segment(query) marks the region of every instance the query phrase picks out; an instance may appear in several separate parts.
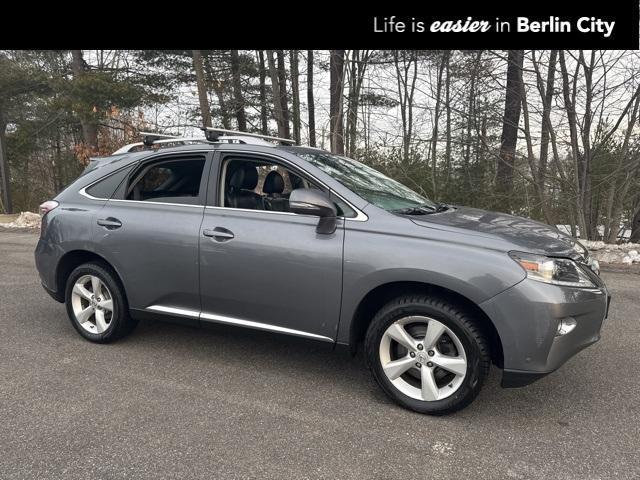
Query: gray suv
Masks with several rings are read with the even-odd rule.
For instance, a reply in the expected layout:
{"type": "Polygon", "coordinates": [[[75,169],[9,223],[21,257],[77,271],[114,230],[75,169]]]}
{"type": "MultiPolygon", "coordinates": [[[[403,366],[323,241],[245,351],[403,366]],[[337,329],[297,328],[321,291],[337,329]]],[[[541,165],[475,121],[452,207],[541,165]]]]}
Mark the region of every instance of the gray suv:
{"type": "Polygon", "coordinates": [[[112,156],[93,160],[81,176],[53,200],[43,203],[41,237],[34,255],[44,288],[55,300],[65,303],[72,324],[85,339],[105,344],[130,332],[141,318],[175,319],[191,325],[224,324],[290,335],[356,350],[361,343],[372,374],[383,390],[400,405],[425,414],[444,414],[464,408],[478,395],[492,363],[502,369],[502,387],[523,386],[557,369],[574,354],[598,340],[603,319],[607,316],[609,297],[596,263],[578,242],[548,225],[505,214],[436,203],[362,163],[315,148],[292,146],[282,139],[209,129],[206,138],[164,138],[147,134],[144,142],[125,146],[112,156]]]}

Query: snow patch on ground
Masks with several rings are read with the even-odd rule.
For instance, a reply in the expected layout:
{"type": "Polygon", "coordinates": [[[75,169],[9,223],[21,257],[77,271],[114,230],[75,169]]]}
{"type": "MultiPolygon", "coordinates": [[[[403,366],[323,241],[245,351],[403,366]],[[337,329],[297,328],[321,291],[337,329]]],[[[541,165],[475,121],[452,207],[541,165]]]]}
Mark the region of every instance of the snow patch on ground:
{"type": "Polygon", "coordinates": [[[593,257],[602,263],[611,263],[609,264],[619,263],[627,265],[636,264],[640,264],[640,244],[636,243],[614,244],[607,244],[601,241],[593,241],[581,240],[580,243],[587,247],[593,257]]]}
{"type": "Polygon", "coordinates": [[[41,218],[39,214],[31,212],[21,212],[17,218],[13,222],[2,224],[3,227],[8,228],[40,228],[41,218]]]}

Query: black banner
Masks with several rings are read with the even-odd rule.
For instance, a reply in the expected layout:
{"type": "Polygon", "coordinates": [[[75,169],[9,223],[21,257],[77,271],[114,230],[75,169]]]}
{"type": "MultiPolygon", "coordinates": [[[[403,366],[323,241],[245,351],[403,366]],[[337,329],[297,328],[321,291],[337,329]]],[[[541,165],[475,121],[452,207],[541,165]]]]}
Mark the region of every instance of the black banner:
{"type": "Polygon", "coordinates": [[[11,15],[5,14],[6,28],[0,30],[0,48],[124,48],[209,49],[299,48],[316,49],[347,48],[389,49],[402,48],[424,49],[547,48],[632,49],[639,48],[639,0],[611,0],[599,4],[539,1],[534,3],[505,5],[487,2],[450,2],[415,4],[410,9],[405,5],[385,5],[381,6],[323,2],[288,4],[216,4],[200,7],[172,6],[170,10],[159,5],[146,7],[142,4],[119,8],[115,2],[107,5],[94,4],[90,11],[82,9],[63,9],[59,6],[48,4],[28,13],[28,5],[17,5],[11,15]]]}

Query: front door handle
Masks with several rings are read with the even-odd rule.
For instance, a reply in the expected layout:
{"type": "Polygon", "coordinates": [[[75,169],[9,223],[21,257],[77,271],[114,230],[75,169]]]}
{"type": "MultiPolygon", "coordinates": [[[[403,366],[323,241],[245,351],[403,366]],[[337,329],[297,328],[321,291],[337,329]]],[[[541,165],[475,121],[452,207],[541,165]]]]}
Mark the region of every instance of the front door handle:
{"type": "Polygon", "coordinates": [[[108,217],[104,219],[99,219],[97,220],[97,224],[104,227],[109,230],[120,228],[122,224],[119,220],[113,217],[108,217]]]}
{"type": "Polygon", "coordinates": [[[229,230],[225,228],[221,227],[216,227],[212,229],[203,229],[203,235],[207,237],[211,237],[218,241],[226,241],[230,240],[234,238],[234,234],[229,230]]]}

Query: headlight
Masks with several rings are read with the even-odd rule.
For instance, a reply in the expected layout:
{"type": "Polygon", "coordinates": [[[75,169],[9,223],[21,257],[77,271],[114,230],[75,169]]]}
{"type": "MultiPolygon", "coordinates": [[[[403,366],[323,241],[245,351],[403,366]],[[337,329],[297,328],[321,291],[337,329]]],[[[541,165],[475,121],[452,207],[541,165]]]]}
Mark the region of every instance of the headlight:
{"type": "Polygon", "coordinates": [[[527,277],[533,280],[556,285],[587,288],[595,288],[596,286],[578,264],[569,259],[553,258],[539,255],[517,252],[510,252],[510,256],[526,271],[527,277]]]}

